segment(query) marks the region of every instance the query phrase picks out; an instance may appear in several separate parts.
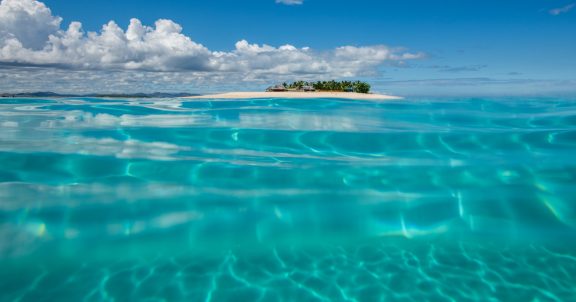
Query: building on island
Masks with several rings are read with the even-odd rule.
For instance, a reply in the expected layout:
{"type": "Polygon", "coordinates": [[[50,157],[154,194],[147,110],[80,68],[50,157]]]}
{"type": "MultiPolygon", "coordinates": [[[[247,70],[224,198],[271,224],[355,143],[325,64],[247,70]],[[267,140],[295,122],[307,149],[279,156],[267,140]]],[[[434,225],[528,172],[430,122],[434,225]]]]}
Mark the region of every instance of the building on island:
{"type": "Polygon", "coordinates": [[[289,88],[282,84],[278,84],[278,85],[271,86],[266,89],[267,92],[276,92],[295,91],[313,92],[317,90],[311,85],[306,85],[298,87],[291,87],[289,88]]]}
{"type": "Polygon", "coordinates": [[[287,91],[287,88],[280,84],[273,86],[267,88],[266,91],[269,92],[282,92],[287,91]]]}

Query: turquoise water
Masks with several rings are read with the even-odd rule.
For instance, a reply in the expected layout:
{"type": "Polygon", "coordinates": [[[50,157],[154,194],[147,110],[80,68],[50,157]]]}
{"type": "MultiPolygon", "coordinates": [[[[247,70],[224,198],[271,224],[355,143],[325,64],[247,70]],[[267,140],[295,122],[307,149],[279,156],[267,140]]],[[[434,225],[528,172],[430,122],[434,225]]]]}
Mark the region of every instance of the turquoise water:
{"type": "Polygon", "coordinates": [[[298,100],[254,100],[110,99],[74,98],[66,99],[0,99],[0,301],[576,301],[576,99],[543,98],[463,99],[414,99],[380,102],[320,99],[298,100]]]}

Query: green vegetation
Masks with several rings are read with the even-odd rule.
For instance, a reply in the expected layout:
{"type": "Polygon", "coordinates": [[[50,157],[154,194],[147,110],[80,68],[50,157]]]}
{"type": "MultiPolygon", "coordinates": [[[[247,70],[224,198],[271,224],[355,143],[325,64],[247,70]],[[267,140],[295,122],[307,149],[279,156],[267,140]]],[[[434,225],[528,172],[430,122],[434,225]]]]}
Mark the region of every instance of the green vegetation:
{"type": "Polygon", "coordinates": [[[300,90],[307,86],[312,87],[316,90],[325,91],[342,91],[362,93],[369,93],[371,88],[370,84],[365,82],[357,81],[354,82],[350,81],[336,81],[333,80],[329,81],[322,81],[312,82],[298,81],[290,83],[284,83],[283,86],[288,89],[298,89],[300,90]]]}

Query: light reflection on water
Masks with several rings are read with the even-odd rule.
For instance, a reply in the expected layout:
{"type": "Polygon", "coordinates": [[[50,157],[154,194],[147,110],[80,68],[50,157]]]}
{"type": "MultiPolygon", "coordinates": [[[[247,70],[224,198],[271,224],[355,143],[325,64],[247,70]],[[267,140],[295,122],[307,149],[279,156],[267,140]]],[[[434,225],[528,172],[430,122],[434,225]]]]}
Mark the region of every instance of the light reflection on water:
{"type": "Polygon", "coordinates": [[[513,293],[546,301],[567,301],[576,298],[569,285],[576,274],[576,250],[571,243],[576,236],[576,99],[429,99],[374,102],[339,100],[116,100],[86,99],[0,99],[0,262],[8,266],[0,275],[6,300],[59,300],[66,296],[73,300],[139,300],[143,298],[174,300],[212,299],[224,301],[236,296],[265,301],[316,300],[366,301],[381,298],[415,301],[448,299],[481,301],[509,299],[513,293]],[[154,292],[140,289],[154,279],[154,292]]]}

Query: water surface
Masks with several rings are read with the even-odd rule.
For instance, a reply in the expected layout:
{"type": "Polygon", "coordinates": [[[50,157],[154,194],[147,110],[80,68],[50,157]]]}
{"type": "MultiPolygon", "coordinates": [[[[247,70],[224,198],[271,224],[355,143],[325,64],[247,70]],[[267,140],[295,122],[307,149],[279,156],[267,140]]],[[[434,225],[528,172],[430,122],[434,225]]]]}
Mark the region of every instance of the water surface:
{"type": "Polygon", "coordinates": [[[576,301],[576,99],[543,98],[461,99],[411,99],[380,102],[325,99],[292,100],[288,99],[219,100],[70,98],[66,99],[0,99],[0,301],[576,301]]]}

